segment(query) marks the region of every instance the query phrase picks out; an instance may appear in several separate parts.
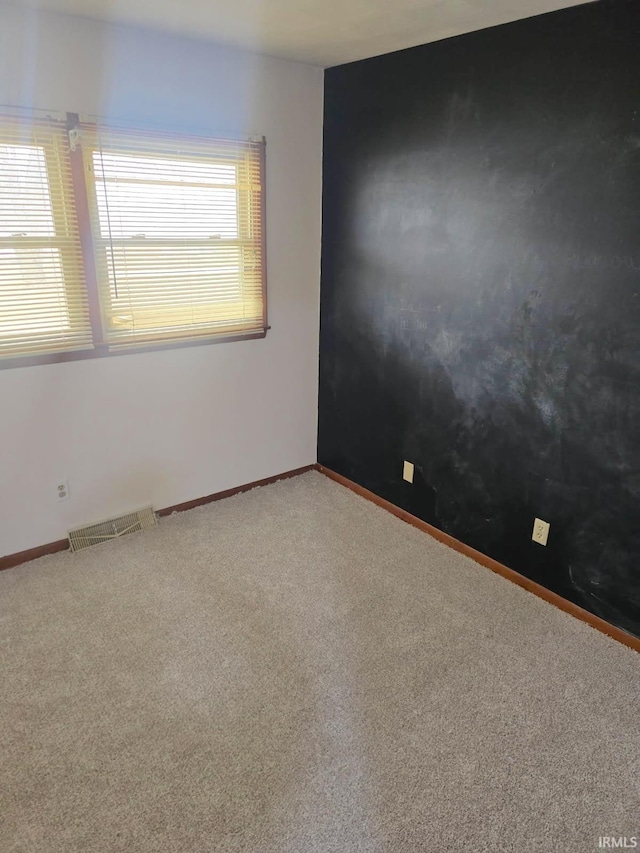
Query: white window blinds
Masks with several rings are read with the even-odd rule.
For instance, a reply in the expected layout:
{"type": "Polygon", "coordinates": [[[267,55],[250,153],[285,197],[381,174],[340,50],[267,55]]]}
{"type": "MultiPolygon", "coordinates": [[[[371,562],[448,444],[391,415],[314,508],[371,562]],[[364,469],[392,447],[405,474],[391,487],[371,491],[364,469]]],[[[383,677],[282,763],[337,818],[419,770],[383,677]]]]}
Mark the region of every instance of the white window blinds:
{"type": "Polygon", "coordinates": [[[266,326],[264,235],[264,142],[179,138],[146,131],[105,128],[84,124],[81,130],[104,340],[112,348],[164,341],[264,333],[266,326]]]}
{"type": "Polygon", "coordinates": [[[16,116],[0,116],[0,358],[27,355],[39,355],[93,347],[78,224],[74,204],[71,169],[68,154],[68,140],[64,123],[51,120],[20,120],[16,116]]]}

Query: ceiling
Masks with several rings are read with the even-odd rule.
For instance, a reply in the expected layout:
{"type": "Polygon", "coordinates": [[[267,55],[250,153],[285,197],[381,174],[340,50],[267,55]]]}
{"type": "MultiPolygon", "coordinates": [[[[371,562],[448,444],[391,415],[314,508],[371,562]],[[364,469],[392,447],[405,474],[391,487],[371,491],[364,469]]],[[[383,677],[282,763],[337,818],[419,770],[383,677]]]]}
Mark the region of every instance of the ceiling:
{"type": "Polygon", "coordinates": [[[310,63],[326,67],[388,52],[583,3],[590,0],[12,0],[22,6],[37,7],[118,23],[136,24],[236,45],[262,53],[310,63]]]}

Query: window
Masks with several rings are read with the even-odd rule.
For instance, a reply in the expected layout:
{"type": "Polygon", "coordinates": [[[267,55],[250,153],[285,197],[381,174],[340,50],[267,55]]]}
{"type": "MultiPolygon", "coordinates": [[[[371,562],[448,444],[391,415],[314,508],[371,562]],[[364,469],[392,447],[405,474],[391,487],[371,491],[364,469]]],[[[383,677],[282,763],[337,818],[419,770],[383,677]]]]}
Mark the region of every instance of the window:
{"type": "Polygon", "coordinates": [[[6,119],[0,122],[0,358],[19,354],[40,355],[92,347],[92,340],[79,231],[73,201],[70,166],[67,155],[68,143],[64,124],[44,121],[31,123],[27,128],[15,119],[6,119]]]}
{"type": "Polygon", "coordinates": [[[188,337],[248,332],[264,328],[262,267],[261,146],[257,143],[192,140],[169,141],[160,135],[84,129],[82,139],[88,176],[90,207],[105,339],[113,347],[154,340],[178,340],[188,337]]]}
{"type": "Polygon", "coordinates": [[[143,348],[243,337],[262,337],[266,332],[264,233],[264,142],[187,137],[180,139],[156,132],[101,127],[69,116],[67,122],[32,123],[27,130],[15,119],[0,119],[0,364],[40,356],[83,349],[90,351],[76,357],[143,348]]]}

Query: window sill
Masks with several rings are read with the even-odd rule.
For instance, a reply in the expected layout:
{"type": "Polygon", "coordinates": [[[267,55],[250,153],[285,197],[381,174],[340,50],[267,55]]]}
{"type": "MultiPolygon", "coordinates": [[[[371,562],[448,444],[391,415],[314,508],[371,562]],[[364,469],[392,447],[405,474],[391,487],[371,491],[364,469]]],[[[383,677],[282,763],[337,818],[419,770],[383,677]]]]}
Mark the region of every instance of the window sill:
{"type": "Polygon", "coordinates": [[[245,341],[265,338],[268,330],[272,327],[268,326],[264,330],[238,335],[228,335],[191,339],[184,341],[160,342],[118,347],[117,349],[108,349],[105,345],[89,350],[62,351],[49,354],[0,358],[0,370],[41,365],[119,356],[141,353],[154,352],[238,341],[245,341]]]}

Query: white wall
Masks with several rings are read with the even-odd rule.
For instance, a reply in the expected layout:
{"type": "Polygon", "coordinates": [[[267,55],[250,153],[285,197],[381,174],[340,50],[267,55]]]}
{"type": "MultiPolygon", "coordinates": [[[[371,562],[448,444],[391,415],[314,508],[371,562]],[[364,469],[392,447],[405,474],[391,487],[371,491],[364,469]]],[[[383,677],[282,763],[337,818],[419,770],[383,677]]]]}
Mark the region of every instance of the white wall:
{"type": "Polygon", "coordinates": [[[138,29],[113,27],[86,20],[0,6],[0,103],[95,114],[200,131],[266,135],[267,141],[267,227],[269,319],[272,328],[265,339],[0,371],[0,556],[66,537],[66,529],[149,503],[161,508],[316,462],[321,180],[322,71],[317,68],[236,51],[201,42],[138,29]],[[61,477],[69,478],[71,500],[57,504],[54,486],[61,477]]]}

